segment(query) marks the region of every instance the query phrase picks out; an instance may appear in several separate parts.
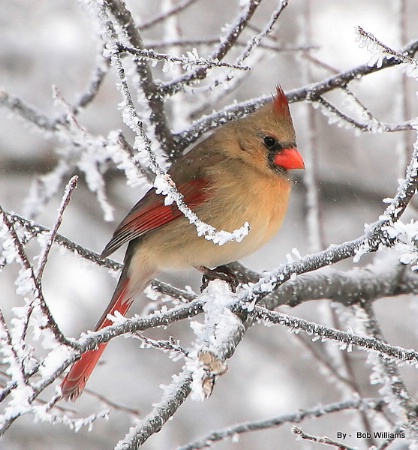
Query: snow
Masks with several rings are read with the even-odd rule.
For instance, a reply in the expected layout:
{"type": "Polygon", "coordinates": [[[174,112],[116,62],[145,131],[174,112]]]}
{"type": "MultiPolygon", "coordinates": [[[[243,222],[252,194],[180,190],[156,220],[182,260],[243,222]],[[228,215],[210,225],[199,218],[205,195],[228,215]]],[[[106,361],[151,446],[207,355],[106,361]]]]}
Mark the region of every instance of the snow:
{"type": "Polygon", "coordinates": [[[51,338],[51,344],[49,341],[47,344],[43,343],[43,348],[53,348],[44,359],[39,367],[39,372],[44,380],[53,376],[68,359],[74,355],[74,350],[67,346],[57,344],[56,340],[51,338]]]}
{"type": "Polygon", "coordinates": [[[355,30],[357,36],[356,40],[359,44],[359,48],[366,48],[368,52],[372,55],[369,61],[369,66],[382,67],[383,59],[387,57],[394,57],[388,54],[380,44],[366,35],[362,31],[360,27],[356,27],[355,30]]]}
{"type": "Polygon", "coordinates": [[[34,286],[32,276],[33,274],[31,269],[22,267],[19,271],[19,273],[15,281],[16,289],[16,293],[23,296],[33,292],[34,290],[34,286]]]}
{"type": "Polygon", "coordinates": [[[128,153],[121,148],[120,139],[120,131],[111,131],[108,136],[106,148],[108,157],[113,161],[118,169],[123,171],[126,177],[127,185],[133,188],[138,187],[143,187],[146,183],[146,178],[138,169],[136,162],[140,162],[139,155],[135,155],[135,157],[131,157],[128,153]]]}
{"type": "Polygon", "coordinates": [[[391,239],[395,239],[395,244],[393,248],[398,256],[400,262],[407,265],[411,265],[411,270],[418,270],[418,250],[417,246],[418,236],[418,222],[412,220],[406,224],[400,220],[399,220],[384,227],[383,230],[386,231],[391,239]]]}
{"type": "Polygon", "coordinates": [[[208,377],[219,375],[216,370],[222,371],[227,369],[224,360],[224,354],[228,345],[242,326],[242,322],[235,314],[231,312],[230,307],[236,302],[237,296],[231,292],[227,283],[219,280],[215,280],[210,283],[202,295],[202,299],[204,302],[204,322],[200,323],[196,321],[192,321],[190,325],[195,335],[195,341],[192,350],[190,351],[186,366],[193,376],[192,387],[192,399],[197,400],[202,400],[208,396],[206,389],[208,377]],[[204,362],[207,358],[209,358],[211,362],[204,362]]]}
{"type": "Polygon", "coordinates": [[[235,295],[231,293],[230,289],[227,283],[219,280],[213,280],[208,286],[201,298],[204,303],[205,320],[203,324],[192,321],[191,326],[196,336],[196,344],[200,347],[206,347],[210,350],[216,350],[234,331],[237,325],[242,324],[239,318],[228,309],[237,301],[235,295]]]}
{"type": "Polygon", "coordinates": [[[17,251],[14,241],[11,237],[4,238],[3,245],[2,257],[5,259],[6,264],[9,264],[16,260],[19,260],[20,258],[17,251]]]}

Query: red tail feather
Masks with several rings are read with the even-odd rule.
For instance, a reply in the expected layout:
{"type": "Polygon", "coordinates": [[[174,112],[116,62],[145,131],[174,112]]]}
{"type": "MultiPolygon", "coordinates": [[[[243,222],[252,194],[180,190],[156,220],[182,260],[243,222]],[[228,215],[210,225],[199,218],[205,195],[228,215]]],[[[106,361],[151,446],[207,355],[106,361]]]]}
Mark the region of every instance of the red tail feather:
{"type": "MultiPolygon", "coordinates": [[[[65,399],[75,401],[81,394],[89,378],[106,347],[107,343],[102,343],[97,349],[86,352],[82,356],[73,366],[70,371],[66,376],[61,384],[62,395],[65,399]]],[[[112,299],[105,312],[96,326],[95,332],[112,324],[112,321],[106,318],[110,314],[114,314],[117,310],[120,314],[125,315],[133,302],[133,296],[128,296],[128,289],[129,279],[122,276],[118,286],[112,299]]]]}

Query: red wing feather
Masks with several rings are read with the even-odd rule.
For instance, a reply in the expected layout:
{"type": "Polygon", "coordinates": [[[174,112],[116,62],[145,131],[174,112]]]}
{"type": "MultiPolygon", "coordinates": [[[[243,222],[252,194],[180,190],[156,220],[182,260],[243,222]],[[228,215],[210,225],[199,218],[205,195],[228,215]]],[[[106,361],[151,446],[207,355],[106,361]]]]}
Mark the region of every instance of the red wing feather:
{"type": "MultiPolygon", "coordinates": [[[[164,196],[155,193],[155,189],[151,189],[133,208],[117,228],[112,238],[103,251],[101,256],[105,257],[109,255],[126,242],[130,241],[162,226],[183,215],[175,204],[169,205],[164,204],[164,196]]],[[[177,187],[184,197],[184,200],[188,207],[192,210],[205,201],[208,197],[206,188],[209,182],[205,179],[197,179],[178,185],[177,187]]]]}

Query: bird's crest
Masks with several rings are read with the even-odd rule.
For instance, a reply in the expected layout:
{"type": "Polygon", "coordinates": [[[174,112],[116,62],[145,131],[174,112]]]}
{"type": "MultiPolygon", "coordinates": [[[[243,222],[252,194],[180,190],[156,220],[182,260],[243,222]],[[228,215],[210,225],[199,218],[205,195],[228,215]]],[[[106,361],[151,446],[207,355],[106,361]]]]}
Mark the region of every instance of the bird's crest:
{"type": "Polygon", "coordinates": [[[277,84],[276,89],[276,94],[273,98],[273,102],[274,108],[276,112],[277,113],[283,116],[290,116],[289,106],[288,104],[288,100],[281,86],[277,84]]]}

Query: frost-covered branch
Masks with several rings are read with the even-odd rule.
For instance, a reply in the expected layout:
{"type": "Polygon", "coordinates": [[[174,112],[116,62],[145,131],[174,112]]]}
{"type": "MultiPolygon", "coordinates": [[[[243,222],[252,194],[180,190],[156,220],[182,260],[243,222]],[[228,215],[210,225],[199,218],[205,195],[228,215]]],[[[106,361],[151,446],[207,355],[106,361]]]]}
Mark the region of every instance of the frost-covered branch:
{"type": "Polygon", "coordinates": [[[206,448],[212,444],[244,433],[260,431],[277,428],[286,424],[292,424],[301,423],[307,420],[321,417],[325,415],[337,413],[343,411],[355,409],[363,409],[366,411],[374,410],[379,411],[382,407],[386,405],[386,401],[379,399],[365,399],[356,398],[326,405],[322,405],[309,409],[302,409],[297,412],[283,415],[264,420],[244,423],[232,426],[225,429],[213,432],[198,440],[178,448],[177,450],[198,450],[206,448]]]}
{"type": "Polygon", "coordinates": [[[133,450],[138,448],[152,435],[160,431],[163,426],[177,411],[187,398],[191,390],[191,386],[192,378],[191,374],[186,367],[180,374],[173,376],[172,383],[164,388],[165,392],[161,401],[153,406],[152,411],[142,420],[136,425],[131,428],[123,440],[119,441],[114,450],[133,450]]]}
{"type": "MultiPolygon", "coordinates": [[[[303,331],[317,338],[328,340],[332,340],[340,344],[341,348],[351,350],[352,346],[356,346],[364,350],[370,350],[402,363],[403,362],[413,365],[418,364],[418,351],[405,349],[398,346],[389,345],[377,339],[341,331],[312,322],[285,314],[268,310],[257,306],[249,313],[254,319],[263,321],[267,324],[278,324],[283,325],[289,328],[294,332],[303,331]]],[[[245,309],[240,306],[234,306],[232,310],[244,315],[245,309]]]]}
{"type": "Polygon", "coordinates": [[[346,445],[340,442],[338,442],[325,436],[317,436],[310,434],[306,433],[299,427],[292,427],[292,432],[299,437],[298,438],[303,440],[310,441],[320,444],[328,445],[336,449],[341,450],[355,450],[355,448],[346,445]]]}
{"type": "Polygon", "coordinates": [[[340,271],[333,269],[300,275],[294,279],[289,280],[272,291],[264,300],[270,310],[282,305],[286,305],[294,307],[306,301],[325,299],[347,306],[353,305],[363,301],[371,302],[384,297],[394,297],[405,294],[418,293],[418,275],[410,270],[408,266],[401,264],[394,258],[386,258],[383,263],[378,263],[361,268],[356,268],[349,271],[340,271]]]}
{"type": "MultiPolygon", "coordinates": [[[[154,79],[149,60],[142,58],[138,58],[135,62],[136,71],[139,88],[144,94],[150,112],[149,116],[150,126],[153,128],[155,136],[159,144],[164,151],[168,155],[174,144],[167,120],[167,116],[164,109],[164,98],[160,89],[154,79]]],[[[117,44],[117,40],[118,36],[112,24],[111,19],[108,14],[109,11],[113,18],[119,26],[121,31],[121,39],[127,41],[131,47],[141,50],[145,50],[141,34],[130,12],[123,1],[117,0],[105,0],[103,6],[99,6],[99,17],[102,16],[102,23],[103,33],[110,48],[117,44]]]]}
{"type": "Polygon", "coordinates": [[[34,270],[26,254],[23,246],[13,225],[8,218],[0,205],[0,213],[4,224],[7,228],[10,235],[11,243],[8,244],[9,248],[9,254],[8,258],[11,260],[16,259],[21,265],[21,269],[18,281],[18,293],[29,296],[29,306],[28,319],[35,308],[39,307],[42,315],[46,322],[44,325],[52,332],[56,340],[65,345],[69,343],[61,332],[48,307],[44,298],[40,281],[36,275],[34,270]],[[12,257],[11,252],[16,252],[12,257]]]}
{"type": "Polygon", "coordinates": [[[71,195],[76,186],[78,178],[77,176],[74,176],[68,183],[60,206],[58,212],[57,218],[55,223],[48,236],[46,236],[46,241],[41,255],[39,259],[36,275],[39,280],[42,278],[43,272],[46,265],[49,253],[60,225],[62,222],[64,212],[69,203],[71,195]]]}
{"type": "MultiPolygon", "coordinates": [[[[248,0],[237,17],[234,23],[229,26],[224,35],[221,36],[219,43],[213,52],[207,57],[211,60],[217,60],[221,61],[233,47],[242,32],[251,19],[261,2],[261,0],[248,0]]],[[[188,85],[198,80],[206,79],[207,73],[207,68],[203,67],[187,73],[177,79],[165,84],[163,88],[164,95],[173,95],[188,85]]]]}
{"type": "MultiPolygon", "coordinates": [[[[383,385],[381,392],[387,398],[389,407],[403,425],[409,437],[416,440],[418,436],[417,409],[417,403],[410,394],[402,378],[397,364],[380,353],[371,356],[370,360],[374,366],[372,377],[373,383],[378,383],[383,385]]],[[[364,324],[364,328],[372,337],[385,343],[381,328],[374,312],[373,304],[367,302],[363,302],[360,307],[359,322],[364,324]],[[365,320],[361,320],[363,315],[364,312],[365,320]]]]}
{"type": "MultiPolygon", "coordinates": [[[[290,91],[287,94],[290,102],[296,102],[306,100],[315,100],[326,93],[339,88],[343,88],[353,81],[358,80],[368,75],[403,63],[404,62],[391,56],[383,58],[380,65],[376,64],[371,65],[367,64],[363,64],[349,70],[337,74],[326,79],[303,88],[290,91]]],[[[400,52],[410,57],[414,56],[418,50],[418,40],[414,40],[403,48],[400,52]]]]}
{"type": "Polygon", "coordinates": [[[375,63],[378,67],[382,62],[384,55],[388,58],[395,58],[402,62],[410,65],[416,70],[418,66],[418,62],[413,58],[405,51],[398,52],[386,45],[375,37],[372,33],[365,31],[362,27],[358,26],[356,30],[358,34],[358,40],[361,46],[367,46],[367,50],[373,55],[376,61],[373,62],[373,66],[375,63]],[[380,51],[382,53],[379,55],[380,51]]]}
{"type": "Polygon", "coordinates": [[[276,9],[272,13],[269,20],[263,29],[247,43],[246,47],[236,62],[240,63],[243,61],[252,53],[253,49],[257,48],[260,44],[263,38],[270,34],[274,26],[279,18],[281,14],[288,4],[288,0],[281,0],[276,9]]]}
{"type": "Polygon", "coordinates": [[[197,51],[189,52],[186,56],[178,57],[172,56],[168,54],[160,53],[150,49],[137,49],[124,46],[120,46],[120,51],[128,53],[147,60],[164,61],[181,65],[186,69],[193,66],[218,67],[229,68],[239,70],[243,70],[247,71],[251,68],[238,64],[230,64],[225,62],[203,58],[197,55],[197,51]]]}
{"type": "Polygon", "coordinates": [[[318,97],[314,103],[313,102],[314,107],[319,106],[324,115],[327,117],[330,124],[337,123],[347,128],[352,128],[357,129],[363,132],[381,133],[386,132],[396,132],[410,130],[414,130],[416,127],[415,121],[411,120],[405,122],[395,123],[386,123],[379,121],[375,118],[371,118],[367,121],[361,121],[349,116],[338,109],[328,101],[322,97],[318,97]]]}

